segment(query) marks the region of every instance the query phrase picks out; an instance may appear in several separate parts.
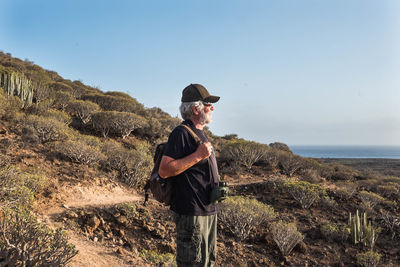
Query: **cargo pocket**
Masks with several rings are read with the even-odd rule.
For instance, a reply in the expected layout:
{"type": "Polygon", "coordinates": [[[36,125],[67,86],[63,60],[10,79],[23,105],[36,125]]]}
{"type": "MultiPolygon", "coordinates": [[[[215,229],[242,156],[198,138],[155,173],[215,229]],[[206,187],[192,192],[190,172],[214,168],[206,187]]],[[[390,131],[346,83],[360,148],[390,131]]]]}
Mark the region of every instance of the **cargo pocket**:
{"type": "Polygon", "coordinates": [[[177,238],[177,262],[184,264],[188,264],[197,263],[201,262],[202,258],[201,251],[201,241],[200,226],[195,224],[196,225],[186,225],[185,229],[180,229],[177,238]]]}

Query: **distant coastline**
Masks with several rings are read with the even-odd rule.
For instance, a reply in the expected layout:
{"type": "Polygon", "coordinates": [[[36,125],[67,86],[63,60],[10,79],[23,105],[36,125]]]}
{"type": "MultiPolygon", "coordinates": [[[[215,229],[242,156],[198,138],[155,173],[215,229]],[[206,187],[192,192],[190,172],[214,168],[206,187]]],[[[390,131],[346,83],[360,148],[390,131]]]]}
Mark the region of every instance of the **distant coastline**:
{"type": "Polygon", "coordinates": [[[308,146],[300,145],[298,146],[290,146],[290,149],[296,154],[305,157],[317,158],[326,159],[333,158],[331,159],[339,158],[343,159],[347,158],[362,159],[400,159],[400,146],[335,146],[317,146],[310,145],[308,146]]]}

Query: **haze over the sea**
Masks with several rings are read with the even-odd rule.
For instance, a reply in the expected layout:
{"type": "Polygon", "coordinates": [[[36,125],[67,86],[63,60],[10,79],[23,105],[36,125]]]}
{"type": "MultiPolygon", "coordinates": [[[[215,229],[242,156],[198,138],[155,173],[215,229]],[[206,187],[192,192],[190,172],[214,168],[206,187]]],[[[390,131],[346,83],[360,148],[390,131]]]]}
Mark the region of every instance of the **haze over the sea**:
{"type": "Polygon", "coordinates": [[[174,116],[178,114],[181,90],[190,83],[201,83],[222,100],[215,105],[214,122],[209,127],[216,135],[235,133],[243,138],[269,144],[276,141],[294,145],[400,145],[400,1],[396,0],[311,0],[295,1],[257,0],[253,1],[231,0],[180,1],[176,0],[89,1],[3,0],[1,4],[0,29],[0,50],[22,59],[27,59],[68,79],[81,80],[86,84],[99,87],[103,91],[125,91],[149,107],[157,106],[174,116]]]}
{"type": "Polygon", "coordinates": [[[400,146],[290,146],[291,150],[296,154],[300,155],[304,157],[319,158],[377,158],[396,159],[400,159],[400,146]]]}

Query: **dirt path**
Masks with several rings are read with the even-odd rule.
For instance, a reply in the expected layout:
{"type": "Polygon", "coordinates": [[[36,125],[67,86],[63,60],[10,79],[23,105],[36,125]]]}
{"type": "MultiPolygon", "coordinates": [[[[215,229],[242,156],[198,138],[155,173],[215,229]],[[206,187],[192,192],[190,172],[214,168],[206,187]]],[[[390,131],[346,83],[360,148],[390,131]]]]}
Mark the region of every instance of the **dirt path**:
{"type": "MultiPolygon", "coordinates": [[[[43,203],[44,209],[38,208],[38,219],[52,227],[61,227],[62,223],[55,221],[59,214],[70,208],[75,208],[103,206],[103,207],[126,202],[134,202],[144,199],[135,190],[129,189],[120,185],[115,183],[105,184],[101,182],[96,182],[93,184],[87,185],[79,184],[62,186],[57,194],[55,205],[48,206],[43,203]]],[[[130,258],[118,255],[117,248],[109,247],[100,243],[91,241],[83,235],[72,231],[68,231],[69,242],[75,245],[79,252],[67,266],[78,267],[86,266],[90,267],[129,266],[139,266],[136,264],[128,264],[130,258]]]]}

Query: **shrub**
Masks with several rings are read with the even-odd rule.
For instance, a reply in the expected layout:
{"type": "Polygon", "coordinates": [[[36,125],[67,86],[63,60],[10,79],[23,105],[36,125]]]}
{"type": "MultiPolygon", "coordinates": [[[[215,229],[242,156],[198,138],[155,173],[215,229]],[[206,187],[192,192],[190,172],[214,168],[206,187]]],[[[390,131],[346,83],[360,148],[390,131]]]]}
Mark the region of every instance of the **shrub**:
{"type": "Polygon", "coordinates": [[[393,239],[397,237],[400,237],[400,218],[394,214],[387,211],[385,211],[381,210],[379,217],[379,219],[380,223],[387,232],[391,235],[391,239],[393,239]]]}
{"type": "Polygon", "coordinates": [[[381,185],[377,186],[377,192],[382,195],[389,198],[393,197],[394,198],[399,195],[400,190],[399,186],[397,184],[391,183],[387,183],[389,184],[381,185]]]}
{"type": "Polygon", "coordinates": [[[320,176],[318,171],[314,169],[302,169],[300,172],[301,179],[307,182],[312,183],[320,183],[322,180],[321,176],[320,176]]]}
{"type": "Polygon", "coordinates": [[[137,207],[134,203],[122,203],[118,205],[117,208],[128,220],[131,220],[137,217],[138,214],[137,207]]]}
{"type": "Polygon", "coordinates": [[[292,153],[292,152],[289,147],[289,146],[283,143],[277,142],[273,142],[275,143],[271,143],[270,142],[269,147],[283,151],[287,152],[292,153]]]}
{"type": "Polygon", "coordinates": [[[62,155],[70,159],[71,161],[82,164],[87,164],[89,165],[98,163],[105,159],[105,155],[101,152],[99,147],[91,146],[80,140],[68,140],[63,142],[59,142],[55,144],[55,150],[62,155]]]}
{"type": "Polygon", "coordinates": [[[357,191],[358,186],[357,185],[356,183],[350,182],[340,182],[336,184],[337,186],[335,193],[337,197],[343,200],[347,200],[351,198],[357,191]]]}
{"type": "Polygon", "coordinates": [[[54,100],[52,99],[45,99],[39,103],[32,105],[27,109],[28,113],[36,115],[41,115],[48,111],[52,106],[54,102],[54,100]]]}
{"type": "Polygon", "coordinates": [[[0,221],[0,255],[3,257],[2,266],[60,266],[65,264],[71,260],[78,252],[73,245],[68,244],[65,234],[59,229],[54,232],[43,224],[38,223],[35,217],[28,210],[18,210],[14,211],[8,210],[2,214],[0,221]]]}
{"type": "Polygon", "coordinates": [[[107,111],[98,112],[92,115],[92,119],[93,127],[101,133],[105,138],[109,132],[115,133],[119,135],[124,139],[126,137],[136,128],[142,127],[145,123],[145,119],[142,117],[132,113],[127,112],[107,111]]]}
{"type": "Polygon", "coordinates": [[[26,119],[24,123],[24,127],[31,127],[38,136],[40,142],[45,143],[55,141],[59,141],[67,139],[67,133],[69,129],[67,125],[61,122],[54,118],[49,118],[33,115],[29,115],[26,119]]]}
{"type": "Polygon", "coordinates": [[[377,266],[380,260],[381,256],[382,255],[378,253],[371,250],[363,253],[358,253],[356,254],[357,262],[360,265],[366,267],[373,267],[377,266]]]}
{"type": "Polygon", "coordinates": [[[82,121],[83,124],[87,124],[91,119],[93,113],[97,112],[101,108],[96,104],[95,103],[88,101],[78,100],[74,100],[70,102],[69,102],[67,106],[67,110],[82,121]]]}
{"type": "Polygon", "coordinates": [[[267,150],[266,150],[264,155],[263,156],[262,160],[266,162],[271,168],[272,170],[276,169],[279,163],[279,150],[277,149],[272,148],[267,150]]]}
{"type": "Polygon", "coordinates": [[[58,91],[55,93],[54,100],[54,105],[57,109],[64,110],[73,99],[73,97],[71,93],[62,91],[58,91]]]}
{"type": "Polygon", "coordinates": [[[361,191],[358,195],[360,199],[364,205],[367,209],[373,209],[376,205],[381,203],[385,201],[385,199],[381,196],[372,192],[365,191],[361,191]]]}
{"type": "Polygon", "coordinates": [[[321,233],[327,241],[332,242],[332,241],[341,242],[346,241],[349,235],[350,230],[348,226],[343,225],[339,225],[335,223],[328,222],[324,222],[326,223],[321,224],[320,229],[321,233]]]}
{"type": "Polygon", "coordinates": [[[3,205],[5,207],[12,208],[20,206],[32,206],[34,196],[34,192],[27,187],[26,182],[24,178],[20,173],[18,169],[12,167],[8,168],[4,168],[0,170],[0,209],[3,205]]]}
{"type": "Polygon", "coordinates": [[[140,257],[141,257],[145,260],[158,265],[163,266],[165,266],[160,264],[170,264],[167,266],[176,266],[175,260],[175,256],[173,254],[169,253],[161,253],[156,251],[146,250],[145,249],[140,252],[139,253],[140,257]]]}
{"type": "Polygon", "coordinates": [[[271,206],[260,202],[254,199],[247,198],[240,196],[236,196],[234,197],[229,197],[220,204],[219,220],[222,226],[228,231],[238,238],[242,239],[246,239],[254,229],[256,227],[258,227],[264,223],[269,222],[276,217],[274,210],[271,206]]]}
{"type": "Polygon", "coordinates": [[[262,159],[268,149],[269,149],[267,145],[264,145],[256,142],[243,140],[234,140],[227,142],[224,146],[221,151],[221,157],[232,164],[234,167],[238,168],[242,165],[246,167],[247,169],[251,169],[252,165],[262,159]]]}
{"type": "Polygon", "coordinates": [[[287,176],[292,177],[302,166],[302,159],[300,156],[294,155],[290,153],[281,151],[279,154],[278,159],[279,159],[279,163],[284,174],[289,175],[287,176]]]}
{"type": "Polygon", "coordinates": [[[278,190],[279,192],[283,192],[284,190],[284,184],[290,180],[286,177],[288,176],[278,175],[274,175],[269,177],[268,178],[265,183],[266,183],[266,186],[272,191],[278,190]]]}
{"type": "Polygon", "coordinates": [[[49,110],[42,115],[44,117],[46,117],[53,118],[65,124],[70,124],[72,120],[70,116],[66,113],[62,111],[56,110],[49,110]]]}
{"type": "Polygon", "coordinates": [[[153,159],[150,153],[148,148],[146,144],[139,145],[134,149],[129,150],[124,148],[120,145],[116,143],[112,142],[106,142],[102,147],[102,152],[108,157],[102,162],[103,168],[111,170],[116,170],[119,172],[119,176],[120,180],[128,185],[135,187],[142,186],[146,180],[153,166],[153,159]]]}
{"type": "Polygon", "coordinates": [[[285,256],[289,255],[293,248],[300,242],[304,239],[303,235],[298,231],[296,225],[293,223],[288,223],[281,221],[280,221],[273,223],[271,226],[271,231],[273,239],[279,248],[284,257],[285,256]]]}
{"type": "Polygon", "coordinates": [[[319,200],[320,196],[325,196],[326,194],[325,190],[321,187],[321,186],[302,181],[292,181],[290,182],[286,182],[284,185],[285,190],[299,203],[300,203],[301,207],[305,209],[309,208],[314,202],[319,200]]]}
{"type": "Polygon", "coordinates": [[[145,115],[145,110],[143,105],[133,98],[128,98],[125,96],[103,95],[105,94],[93,93],[95,94],[89,94],[82,96],[82,100],[88,100],[98,104],[103,110],[110,111],[128,112],[135,113],[141,115],[145,115]]]}

